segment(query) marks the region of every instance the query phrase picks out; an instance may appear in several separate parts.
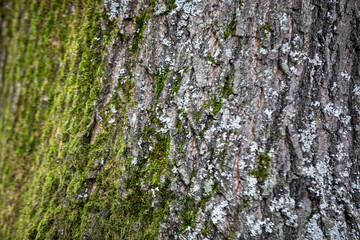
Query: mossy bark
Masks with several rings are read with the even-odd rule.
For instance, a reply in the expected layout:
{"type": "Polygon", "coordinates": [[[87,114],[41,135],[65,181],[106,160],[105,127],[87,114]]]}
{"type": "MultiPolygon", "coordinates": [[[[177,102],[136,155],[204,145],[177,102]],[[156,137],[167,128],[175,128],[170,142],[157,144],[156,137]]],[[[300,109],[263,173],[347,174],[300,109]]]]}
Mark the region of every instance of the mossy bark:
{"type": "Polygon", "coordinates": [[[0,111],[0,239],[359,239],[360,225],[359,111],[360,97],[359,61],[360,41],[360,6],[357,0],[233,1],[162,0],[95,1],[91,0],[3,0],[1,4],[0,111]]]}

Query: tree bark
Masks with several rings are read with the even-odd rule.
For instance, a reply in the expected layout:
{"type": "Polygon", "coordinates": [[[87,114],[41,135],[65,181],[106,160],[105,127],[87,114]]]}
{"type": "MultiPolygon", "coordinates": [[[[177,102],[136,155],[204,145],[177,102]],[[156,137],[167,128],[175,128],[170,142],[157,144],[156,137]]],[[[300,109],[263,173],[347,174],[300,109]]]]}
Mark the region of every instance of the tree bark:
{"type": "Polygon", "coordinates": [[[0,239],[356,239],[360,239],[360,168],[359,164],[360,96],[359,60],[360,40],[360,2],[356,0],[210,0],[131,0],[79,1],[57,0],[20,1],[7,0],[1,5],[0,112],[0,239]]]}

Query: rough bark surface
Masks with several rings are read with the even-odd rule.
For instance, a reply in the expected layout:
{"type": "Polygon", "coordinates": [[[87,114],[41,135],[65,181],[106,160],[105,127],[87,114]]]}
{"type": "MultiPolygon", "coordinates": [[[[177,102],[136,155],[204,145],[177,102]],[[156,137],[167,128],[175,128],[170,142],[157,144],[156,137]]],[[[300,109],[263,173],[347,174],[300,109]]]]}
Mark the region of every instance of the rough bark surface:
{"type": "Polygon", "coordinates": [[[360,150],[360,67],[359,63],[360,37],[360,2],[356,0],[140,0],[71,1],[65,0],[15,1],[5,0],[1,7],[0,110],[0,239],[356,239],[360,239],[360,150]]]}

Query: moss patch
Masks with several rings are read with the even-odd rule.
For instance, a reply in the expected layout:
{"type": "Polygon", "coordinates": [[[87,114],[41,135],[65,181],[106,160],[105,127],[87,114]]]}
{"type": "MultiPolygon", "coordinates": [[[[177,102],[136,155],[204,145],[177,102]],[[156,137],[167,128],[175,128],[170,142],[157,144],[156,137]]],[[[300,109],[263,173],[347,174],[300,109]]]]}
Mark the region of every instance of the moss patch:
{"type": "Polygon", "coordinates": [[[139,13],[135,18],[135,23],[136,29],[135,33],[133,37],[133,43],[131,49],[132,52],[136,55],[138,51],[139,45],[141,43],[143,36],[144,31],[146,27],[146,23],[150,18],[151,17],[155,7],[157,0],[151,0],[148,7],[144,10],[140,11],[140,15],[139,13]]]}
{"type": "Polygon", "coordinates": [[[269,175],[270,167],[271,163],[271,159],[269,155],[268,156],[269,151],[267,149],[266,151],[262,153],[258,153],[257,160],[258,165],[257,169],[253,170],[251,173],[252,175],[256,177],[259,182],[264,181],[269,175]]]}
{"type": "Polygon", "coordinates": [[[232,18],[231,22],[229,23],[225,32],[224,33],[224,38],[226,39],[231,36],[240,37],[240,36],[236,34],[236,12],[234,12],[232,18]]]}
{"type": "Polygon", "coordinates": [[[155,84],[156,84],[154,92],[155,94],[156,99],[159,99],[161,92],[164,90],[165,86],[165,82],[169,74],[169,67],[165,68],[167,69],[158,69],[154,80],[155,80],[155,84]]]}
{"type": "Polygon", "coordinates": [[[223,105],[223,99],[228,99],[229,96],[233,94],[233,81],[234,83],[233,75],[229,73],[225,76],[225,77],[223,85],[220,91],[222,91],[221,92],[220,96],[212,96],[205,104],[206,107],[211,107],[213,116],[216,116],[221,109],[223,105]]]}
{"type": "MultiPolygon", "coordinates": [[[[132,164],[134,159],[127,146],[135,140],[124,138],[129,135],[124,126],[128,125],[127,109],[133,107],[135,87],[131,70],[127,79],[120,79],[114,94],[106,106],[103,100],[109,93],[108,87],[111,81],[107,67],[107,55],[113,41],[123,43],[124,35],[119,33],[117,21],[110,21],[101,1],[79,0],[24,1],[5,1],[1,6],[1,18],[7,20],[6,37],[0,39],[1,49],[6,49],[6,64],[3,69],[4,85],[0,90],[0,223],[0,239],[157,239],[159,225],[168,213],[172,194],[168,189],[170,182],[167,171],[171,166],[168,157],[171,139],[170,134],[155,134],[158,122],[156,115],[144,135],[153,148],[152,152],[142,152],[137,164],[132,164]],[[142,186],[139,179],[148,181],[147,187],[142,186]],[[121,194],[118,189],[124,189],[127,194],[121,194]],[[98,133],[94,138],[95,127],[98,133]]],[[[140,45],[146,22],[150,19],[155,0],[134,20],[138,31],[133,35],[127,48],[136,54],[140,45]]],[[[156,80],[156,95],[159,97],[165,86],[168,70],[159,70],[156,80]]]]}

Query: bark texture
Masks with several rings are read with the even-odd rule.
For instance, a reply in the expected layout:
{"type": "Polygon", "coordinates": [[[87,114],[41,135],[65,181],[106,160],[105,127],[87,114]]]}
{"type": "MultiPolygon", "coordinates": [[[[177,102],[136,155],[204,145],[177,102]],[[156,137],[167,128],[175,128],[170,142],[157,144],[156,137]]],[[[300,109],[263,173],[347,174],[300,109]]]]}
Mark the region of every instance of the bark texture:
{"type": "Polygon", "coordinates": [[[1,7],[0,152],[0,239],[360,239],[360,134],[360,67],[359,63],[360,37],[360,2],[356,0],[125,0],[86,1],[51,0],[25,1],[5,0],[1,7]]]}

